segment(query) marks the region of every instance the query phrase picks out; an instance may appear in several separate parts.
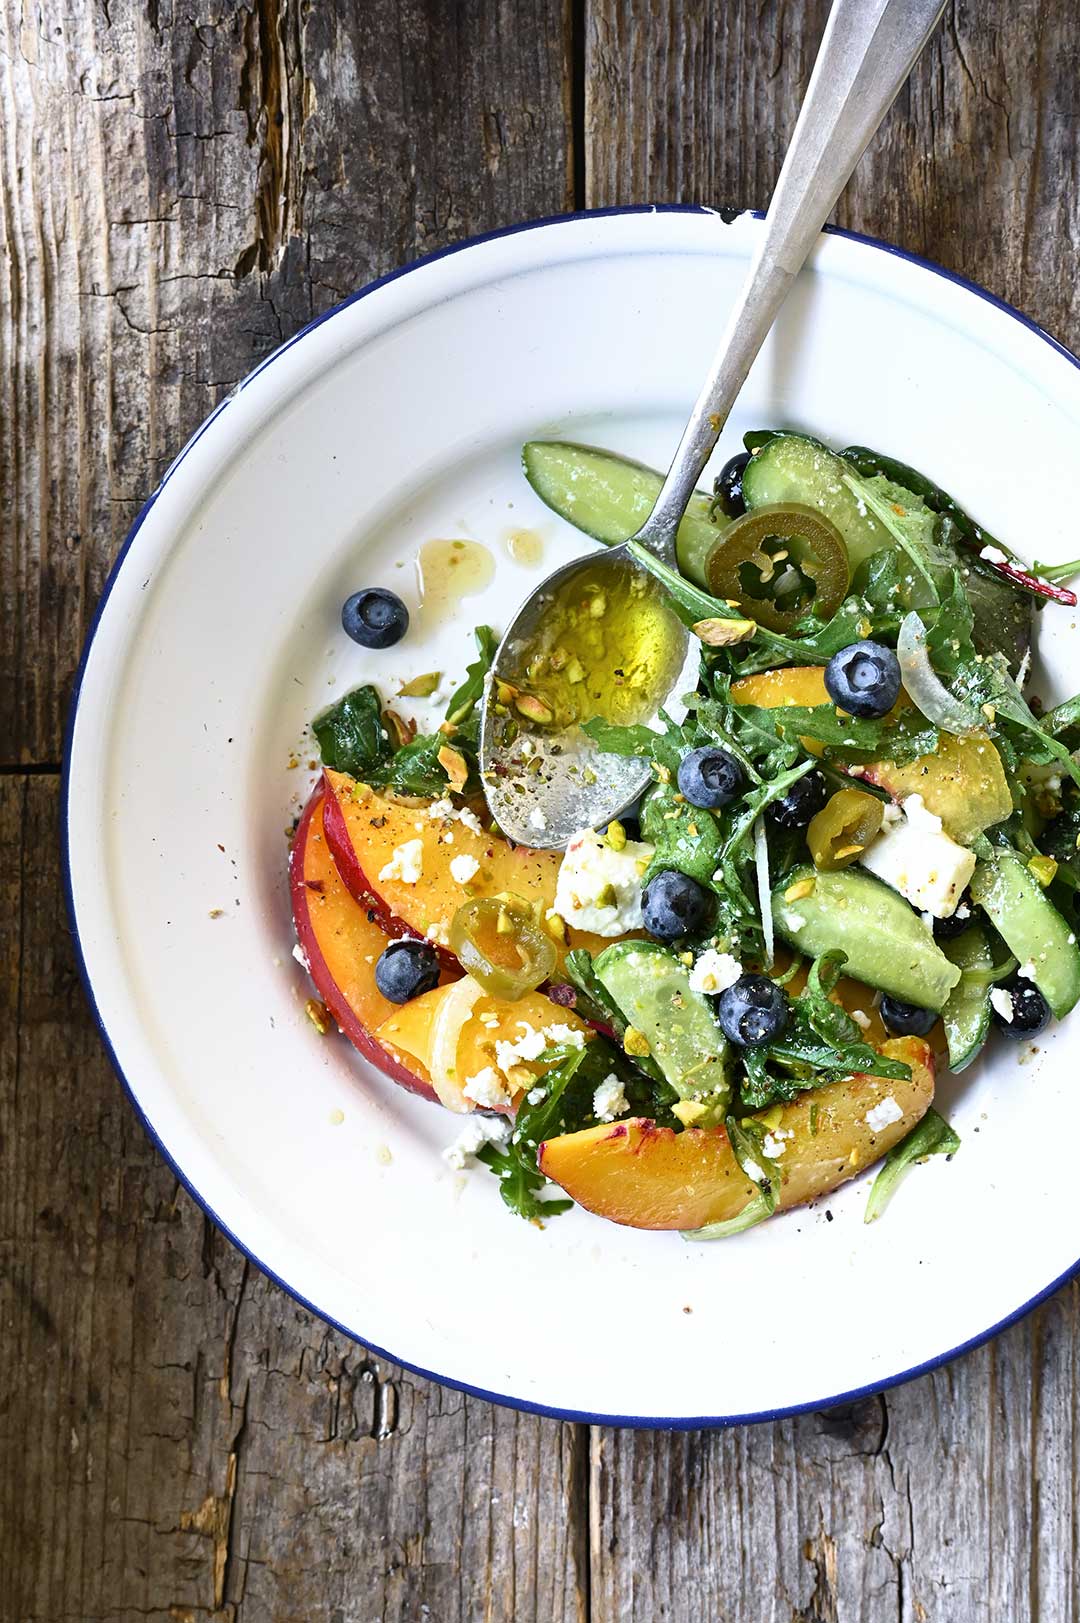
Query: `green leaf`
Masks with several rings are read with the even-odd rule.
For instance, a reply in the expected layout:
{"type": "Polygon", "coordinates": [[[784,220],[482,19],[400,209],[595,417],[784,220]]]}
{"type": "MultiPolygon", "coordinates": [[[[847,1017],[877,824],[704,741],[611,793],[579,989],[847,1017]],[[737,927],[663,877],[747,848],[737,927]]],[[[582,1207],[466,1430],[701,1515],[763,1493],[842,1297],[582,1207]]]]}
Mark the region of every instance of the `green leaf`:
{"type": "Polygon", "coordinates": [[[715,1240],[727,1238],[747,1230],[772,1216],[777,1208],[780,1189],[780,1170],[775,1160],[765,1155],[763,1147],[764,1131],[757,1122],[744,1128],[735,1117],[729,1116],[724,1124],[738,1163],[746,1175],[757,1187],[757,1192],[736,1216],[728,1220],[711,1224],[694,1231],[682,1231],[685,1240],[715,1240]]]}
{"type": "Polygon", "coordinates": [[[311,725],[318,742],[323,766],[366,781],[373,770],[388,758],[392,752],[387,731],[383,724],[381,699],[373,687],[366,685],[354,689],[318,716],[311,725]]]}
{"type": "Polygon", "coordinates": [[[881,1216],[901,1180],[912,1165],[935,1154],[952,1155],[959,1149],[960,1138],[944,1119],[931,1107],[906,1137],[890,1150],[872,1185],[864,1218],[867,1224],[881,1216]]]}
{"type": "Polygon", "coordinates": [[[1030,566],[1031,572],[1045,580],[1054,583],[1061,583],[1067,581],[1080,572],[1080,558],[1063,564],[1055,565],[1044,564],[1036,561],[1030,566]]]}
{"type": "Polygon", "coordinates": [[[997,731],[1008,739],[1011,726],[1014,735],[1011,740],[1027,758],[1044,763],[1051,758],[1058,760],[1076,783],[1080,786],[1080,765],[1065,746],[1044,727],[1034,715],[1000,656],[989,656],[963,665],[955,673],[950,684],[953,694],[979,708],[988,703],[994,709],[997,731]],[[1027,744],[1028,737],[1036,742],[1034,748],[1027,744]]]}
{"type": "Polygon", "coordinates": [[[621,726],[597,717],[582,724],[582,730],[595,741],[601,752],[620,756],[653,760],[665,768],[668,773],[675,776],[682,758],[693,745],[692,732],[688,735],[686,727],[672,721],[665,711],[661,711],[658,716],[664,730],[658,731],[645,725],[621,726]]]}
{"type": "Polygon", "coordinates": [[[466,667],[466,678],[451,696],[446,708],[445,720],[459,727],[470,717],[483,695],[484,682],[493,660],[499,640],[490,626],[475,627],[474,635],[478,651],[478,659],[466,667]]]}
{"type": "Polygon", "coordinates": [[[666,869],[676,869],[711,887],[723,844],[719,819],[711,812],[691,805],[669,785],[657,784],[647,795],[641,808],[640,819],[643,838],[654,845],[655,852],[641,881],[643,888],[657,872],[666,869]]]}
{"type": "Polygon", "coordinates": [[[843,481],[857,498],[883,525],[906,554],[928,587],[934,602],[938,597],[938,587],[932,567],[932,546],[936,516],[920,497],[880,475],[868,480],[853,474],[843,474],[843,481]]]}

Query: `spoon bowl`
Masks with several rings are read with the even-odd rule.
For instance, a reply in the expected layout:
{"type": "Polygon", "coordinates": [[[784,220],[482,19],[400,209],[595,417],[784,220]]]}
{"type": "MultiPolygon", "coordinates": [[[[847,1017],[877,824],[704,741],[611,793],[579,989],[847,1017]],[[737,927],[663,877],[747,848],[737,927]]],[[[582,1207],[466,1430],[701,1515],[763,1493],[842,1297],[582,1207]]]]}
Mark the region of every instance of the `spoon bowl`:
{"type": "Polygon", "coordinates": [[[480,744],[481,770],[490,812],[508,837],[539,849],[563,849],[575,832],[619,816],[638,800],[653,776],[646,759],[602,752],[579,723],[596,716],[624,725],[653,724],[661,708],[678,721],[686,712],[682,697],[697,686],[698,645],[664,600],[662,589],[631,557],[625,544],[571,561],[547,577],[518,610],[496,652],[484,705],[480,744]],[[588,637],[576,636],[567,649],[557,633],[567,608],[580,606],[588,637]],[[628,617],[614,608],[630,600],[637,611],[629,623],[637,635],[627,636],[628,617]],[[603,605],[593,625],[588,605],[603,605]]]}

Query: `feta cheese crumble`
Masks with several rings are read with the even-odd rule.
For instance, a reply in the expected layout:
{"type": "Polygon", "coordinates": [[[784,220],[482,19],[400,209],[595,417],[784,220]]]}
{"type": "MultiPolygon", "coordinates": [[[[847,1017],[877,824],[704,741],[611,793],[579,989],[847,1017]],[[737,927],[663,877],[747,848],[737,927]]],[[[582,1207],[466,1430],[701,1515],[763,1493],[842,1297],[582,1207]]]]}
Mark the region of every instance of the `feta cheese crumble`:
{"type": "Polygon", "coordinates": [[[473,1115],[463,1126],[456,1140],[443,1150],[442,1159],[455,1170],[463,1170],[469,1165],[479,1149],[488,1143],[503,1149],[509,1141],[512,1125],[507,1118],[495,1118],[473,1115]]]}
{"type": "Polygon", "coordinates": [[[903,1111],[893,1096],[889,1095],[883,1099],[868,1112],[865,1118],[866,1125],[870,1128],[872,1133],[878,1133],[888,1126],[902,1119],[903,1111]]]}
{"type": "Polygon", "coordinates": [[[1014,1007],[1012,995],[1007,989],[1000,987],[994,987],[990,993],[990,1003],[1003,1020],[1007,1023],[1012,1023],[1014,1018],[1014,1007]]]}
{"type": "Polygon", "coordinates": [[[902,803],[903,822],[886,818],[886,824],[859,859],[861,865],[901,894],[916,908],[940,919],[951,917],[975,869],[976,861],[974,853],[954,841],[943,830],[941,818],[927,809],[920,794],[906,796],[902,803]]]}
{"type": "Polygon", "coordinates": [[[776,1160],[783,1156],[786,1146],[782,1139],[768,1131],[764,1137],[762,1143],[763,1152],[769,1159],[776,1160]]]}
{"type": "Polygon", "coordinates": [[[996,565],[1005,565],[1008,561],[1007,556],[999,547],[988,545],[982,548],[979,555],[981,559],[996,565]]]}
{"type": "Polygon", "coordinates": [[[422,877],[423,865],[423,842],[418,838],[404,842],[395,849],[389,862],[383,866],[378,876],[380,880],[392,880],[397,879],[405,883],[414,884],[422,877]]]}
{"type": "Polygon", "coordinates": [[[593,1112],[598,1121],[608,1122],[627,1112],[630,1107],[625,1095],[624,1085],[612,1072],[595,1089],[593,1101],[593,1112]]]}
{"type": "Polygon", "coordinates": [[[528,818],[528,823],[529,827],[538,831],[544,831],[547,827],[547,819],[542,809],[538,806],[534,806],[530,811],[528,818]]]}
{"type": "Polygon", "coordinates": [[[543,1032],[535,1029],[524,1022],[519,1021],[518,1025],[523,1028],[523,1036],[512,1042],[503,1040],[496,1042],[495,1061],[498,1068],[506,1074],[522,1061],[531,1061],[537,1059],[549,1045],[543,1032]]]}
{"type": "Polygon", "coordinates": [[[458,884],[467,884],[478,872],[480,864],[474,856],[464,853],[453,858],[449,865],[451,875],[458,884]]]}
{"type": "Polygon", "coordinates": [[[561,1045],[579,1048],[584,1047],[585,1037],[581,1030],[564,1023],[550,1025],[544,1029],[544,1035],[550,1046],[561,1045]]]}
{"type": "Polygon", "coordinates": [[[742,974],[742,964],[732,954],[711,948],[701,954],[694,963],[689,978],[689,984],[692,990],[709,995],[716,995],[735,984],[742,974]]]}
{"type": "Polygon", "coordinates": [[[593,829],[584,829],[575,834],[569,842],[559,872],[554,903],[555,910],[568,925],[607,937],[616,937],[643,926],[641,900],[642,894],[641,877],[654,853],[654,846],[647,842],[628,841],[622,850],[616,852],[593,829]]]}
{"type": "Polygon", "coordinates": [[[852,1009],[851,1016],[859,1027],[865,1032],[870,1028],[872,1022],[870,1018],[863,1009],[852,1009]]]}
{"type": "Polygon", "coordinates": [[[1021,965],[1018,970],[1018,977],[1033,981],[1036,979],[1036,967],[1033,960],[1029,960],[1021,965]]]}
{"type": "Polygon", "coordinates": [[[479,837],[483,835],[483,828],[476,814],[468,808],[462,808],[457,814],[457,819],[463,827],[479,837]]]}
{"type": "Polygon", "coordinates": [[[509,1095],[504,1083],[493,1067],[487,1066],[466,1081],[463,1090],[464,1096],[483,1108],[496,1109],[505,1105],[508,1101],[509,1095]]]}

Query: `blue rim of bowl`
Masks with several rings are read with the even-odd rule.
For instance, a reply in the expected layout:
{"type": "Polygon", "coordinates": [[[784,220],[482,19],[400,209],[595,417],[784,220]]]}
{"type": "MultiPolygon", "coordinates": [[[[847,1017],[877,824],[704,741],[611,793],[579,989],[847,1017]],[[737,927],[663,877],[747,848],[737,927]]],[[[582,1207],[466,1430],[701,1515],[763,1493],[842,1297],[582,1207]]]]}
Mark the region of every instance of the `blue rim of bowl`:
{"type": "MultiPolygon", "coordinates": [[[[358,1330],[329,1315],[261,1260],[218,1215],[189,1179],[153,1127],[121,1065],[97,1003],[76,917],[72,884],[69,817],[71,755],[80,694],[90,650],[107,603],[130,548],[161,491],[197,442],[239,393],[287,351],[322,324],[360,300],[413,271],[470,248],[505,237],[571,223],[625,215],[678,214],[715,216],[729,222],[745,213],[762,220],[761,210],[717,210],[699,205],[656,204],[579,211],[501,228],[439,249],[378,278],[313,320],[268,356],[211,412],[172,462],[154,492],[145,501],[126,536],[95,609],[76,675],[65,728],[61,797],[61,860],[65,900],[80,978],[104,1049],[149,1139],[191,1197],[235,1247],[294,1301],[375,1355],[421,1377],[504,1407],[572,1423],[663,1430],[717,1429],[736,1425],[771,1421],[851,1403],[914,1380],[975,1349],[1018,1322],[1080,1273],[1080,1259],[1010,1314],[969,1339],[906,1370],[855,1388],[784,1407],[716,1416],[668,1417],[605,1414],[557,1407],[471,1385],[417,1365],[366,1339],[358,1330]]],[[[827,224],[825,232],[904,260],[967,291],[1019,323],[1080,370],[1080,359],[1025,314],[972,281],[923,257],[865,234],[827,224]]]]}

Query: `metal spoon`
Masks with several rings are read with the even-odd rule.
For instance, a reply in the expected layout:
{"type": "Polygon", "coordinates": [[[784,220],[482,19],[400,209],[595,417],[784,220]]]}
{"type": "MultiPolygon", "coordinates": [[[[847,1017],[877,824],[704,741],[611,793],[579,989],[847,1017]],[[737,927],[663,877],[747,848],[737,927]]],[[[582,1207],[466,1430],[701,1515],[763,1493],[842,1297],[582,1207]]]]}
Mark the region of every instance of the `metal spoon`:
{"type": "MultiPolygon", "coordinates": [[[[905,80],[944,9],[944,0],[835,0],[797,123],[768,211],[762,239],[652,513],[634,539],[673,568],[678,526],[748,372],[791,287],[852,171],[905,80]]],[[[566,601],[599,603],[593,665],[577,684],[585,693],[577,719],[588,719],[589,694],[610,685],[619,650],[604,644],[605,605],[624,598],[636,582],[666,657],[657,661],[648,686],[632,695],[645,722],[663,707],[681,714],[678,697],[696,686],[698,646],[663,603],[652,580],[629,555],[626,544],[570,562],[547,578],[520,607],[498,647],[484,701],[480,748],[481,772],[490,811],[509,838],[538,848],[562,848],[580,828],[604,825],[634,802],[650,781],[651,771],[643,761],[602,754],[571,718],[545,714],[529,690],[529,656],[550,631],[554,612],[566,601]]],[[[634,710],[621,693],[622,721],[634,710]]]]}

